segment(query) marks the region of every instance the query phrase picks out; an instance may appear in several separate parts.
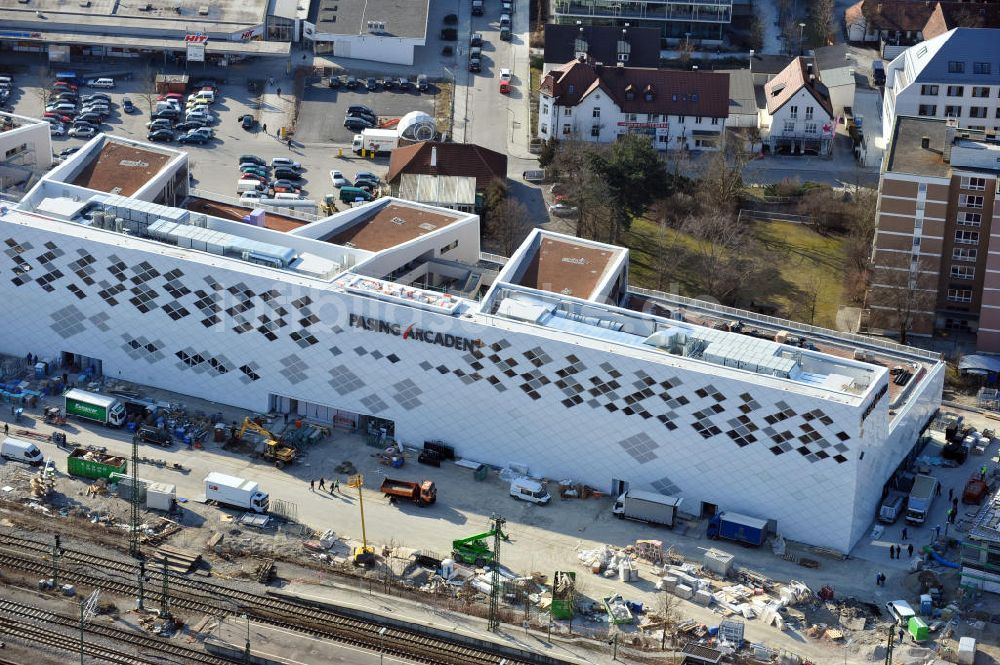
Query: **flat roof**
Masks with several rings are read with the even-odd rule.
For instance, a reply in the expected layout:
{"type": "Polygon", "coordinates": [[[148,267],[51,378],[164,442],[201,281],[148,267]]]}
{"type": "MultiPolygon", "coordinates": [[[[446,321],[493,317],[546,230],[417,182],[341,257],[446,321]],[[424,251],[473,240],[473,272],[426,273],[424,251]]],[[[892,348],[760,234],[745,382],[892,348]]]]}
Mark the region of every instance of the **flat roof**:
{"type": "Polygon", "coordinates": [[[316,24],[316,32],[346,35],[368,35],[386,37],[415,38],[425,38],[427,29],[429,0],[320,0],[316,24]],[[376,21],[385,23],[385,31],[377,35],[368,32],[368,21],[376,21]]]}
{"type": "MultiPolygon", "coordinates": [[[[188,199],[186,207],[189,211],[206,214],[221,218],[239,222],[254,209],[253,208],[226,204],[201,198],[193,197],[188,199]]],[[[289,217],[266,210],[264,217],[264,227],[276,231],[287,232],[308,224],[308,222],[289,217]]]]}
{"type": "Polygon", "coordinates": [[[158,2],[151,0],[126,3],[115,0],[90,0],[89,7],[80,2],[67,3],[62,0],[32,0],[30,5],[21,4],[18,0],[0,0],[0,8],[21,12],[25,15],[20,20],[37,17],[36,10],[48,16],[44,19],[38,19],[40,23],[67,21],[75,23],[88,22],[100,17],[133,18],[147,19],[148,24],[165,23],[195,24],[200,23],[220,23],[258,24],[263,21],[268,4],[268,0],[202,0],[190,3],[158,2]],[[174,7],[180,7],[179,14],[174,7]]]}
{"type": "Polygon", "coordinates": [[[175,156],[108,140],[96,155],[92,157],[79,174],[72,180],[71,184],[99,191],[119,194],[123,196],[131,196],[141,188],[152,178],[175,156]]]}
{"type": "Polygon", "coordinates": [[[622,250],[604,246],[594,246],[587,243],[571,241],[542,234],[538,245],[534,248],[530,261],[517,283],[522,286],[585,299],[589,297],[622,250]]]}
{"type": "MultiPolygon", "coordinates": [[[[183,51],[185,47],[182,41],[177,38],[161,38],[126,35],[112,35],[77,32],[51,32],[35,31],[29,32],[5,31],[0,33],[0,40],[35,42],[48,44],[91,45],[99,38],[101,45],[119,48],[146,49],[164,51],[183,51]]],[[[290,53],[290,42],[257,41],[239,42],[209,39],[206,46],[206,54],[259,56],[264,57],[271,56],[275,57],[286,56],[290,53]]],[[[108,30],[127,32],[129,28],[142,28],[130,25],[121,27],[108,26],[108,30]]],[[[4,10],[0,9],[0,25],[8,15],[4,10]]],[[[178,25],[177,30],[183,30],[183,26],[178,25]]],[[[71,64],[66,69],[73,69],[71,64]]]]}
{"type": "Polygon", "coordinates": [[[399,245],[438,230],[455,222],[468,215],[456,213],[452,215],[435,212],[422,208],[393,204],[379,207],[370,214],[359,218],[349,227],[322,239],[327,242],[375,252],[399,245]]]}
{"type": "Polygon", "coordinates": [[[947,142],[947,125],[945,119],[897,116],[885,169],[887,172],[902,173],[940,177],[947,177],[951,169],[950,164],[944,161],[942,153],[947,142]],[[929,149],[922,148],[921,143],[923,137],[929,138],[929,149]]]}

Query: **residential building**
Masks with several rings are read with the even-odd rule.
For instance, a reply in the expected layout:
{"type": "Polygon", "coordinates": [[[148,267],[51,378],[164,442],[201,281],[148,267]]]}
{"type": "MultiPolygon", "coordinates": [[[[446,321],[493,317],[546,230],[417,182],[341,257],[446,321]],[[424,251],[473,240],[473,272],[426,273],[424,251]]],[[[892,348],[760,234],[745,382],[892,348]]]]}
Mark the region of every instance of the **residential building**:
{"type": "Polygon", "coordinates": [[[722,144],[729,111],[729,88],[728,73],[652,69],[598,65],[580,58],[548,72],[540,83],[538,137],[542,139],[571,137],[583,141],[610,143],[626,133],[647,135],[658,150],[718,150],[722,144]]]}
{"type": "Polygon", "coordinates": [[[544,59],[543,71],[548,71],[572,60],[584,57],[593,62],[612,66],[620,62],[629,67],[657,68],[660,62],[661,40],[660,31],[655,28],[603,26],[599,25],[574,25],[549,23],[544,26],[544,59]]]}
{"type": "Polygon", "coordinates": [[[883,138],[888,141],[894,128],[896,116],[915,116],[935,118],[954,118],[960,127],[981,130],[1000,129],[1000,64],[996,57],[1000,40],[1000,29],[957,28],[906,50],[886,66],[886,81],[883,100],[883,138]]]}
{"type": "Polygon", "coordinates": [[[898,116],[881,174],[877,217],[878,223],[872,258],[875,271],[869,299],[873,323],[890,331],[900,328],[900,317],[911,316],[913,334],[926,334],[941,330],[975,333],[978,350],[1000,353],[1000,274],[991,269],[1000,253],[1000,240],[992,233],[1000,210],[995,204],[1000,163],[1000,144],[996,136],[958,128],[953,120],[898,116]]]}
{"type": "Polygon", "coordinates": [[[16,207],[0,211],[1,271],[0,353],[67,360],[102,374],[256,411],[286,413],[417,444],[434,439],[453,446],[457,456],[501,468],[516,460],[540,478],[573,478],[614,496],[630,487],[683,498],[685,512],[704,516],[728,509],[773,521],[784,538],[847,552],[866,535],[885,487],[916,445],[919,434],[939,407],[945,367],[938,354],[864,337],[763,317],[697,300],[629,287],[627,249],[536,229],[498,269],[473,274],[480,261],[478,216],[386,197],[285,231],[150,202],[172,200],[187,177],[185,154],[101,135],[43,178],[16,207]],[[125,196],[113,193],[113,163],[100,157],[117,150],[131,151],[136,165],[125,196]],[[911,373],[904,385],[889,379],[896,365],[911,373]]]}
{"type": "Polygon", "coordinates": [[[883,57],[892,60],[908,47],[943,34],[956,27],[981,28],[1000,28],[1000,4],[993,2],[922,2],[911,0],[861,0],[846,9],[844,15],[848,41],[856,42],[878,43],[883,57]]]}
{"type": "Polygon", "coordinates": [[[764,145],[773,153],[829,155],[832,148],[835,126],[835,120],[829,91],[819,78],[819,72],[811,59],[798,56],[784,70],[764,85],[766,112],[761,129],[761,135],[764,145]]]}
{"type": "MultiPolygon", "coordinates": [[[[475,144],[449,143],[427,141],[399,147],[392,151],[386,180],[395,194],[399,194],[402,178],[406,176],[420,176],[472,178],[471,190],[467,184],[451,181],[449,185],[443,182],[433,186],[435,192],[441,187],[452,190],[456,194],[463,192],[458,198],[465,204],[471,191],[474,201],[479,200],[491,184],[497,180],[506,181],[508,156],[475,144]]],[[[428,187],[428,181],[424,178],[422,187],[428,187]]],[[[450,200],[450,196],[438,201],[450,200]]]]}
{"type": "Polygon", "coordinates": [[[554,23],[575,25],[578,21],[588,25],[610,25],[622,28],[626,23],[632,26],[657,28],[664,39],[677,40],[690,39],[720,41],[733,18],[734,0],[640,0],[629,3],[609,3],[602,0],[556,0],[552,6],[554,23]]]}

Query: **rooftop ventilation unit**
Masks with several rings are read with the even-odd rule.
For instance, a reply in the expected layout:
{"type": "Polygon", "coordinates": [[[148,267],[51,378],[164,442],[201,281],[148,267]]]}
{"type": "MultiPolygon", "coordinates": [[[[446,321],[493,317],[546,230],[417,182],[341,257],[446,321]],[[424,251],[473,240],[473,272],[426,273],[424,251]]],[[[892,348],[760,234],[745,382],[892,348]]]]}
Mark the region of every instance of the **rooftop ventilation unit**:
{"type": "Polygon", "coordinates": [[[397,216],[398,217],[393,217],[391,221],[392,221],[393,224],[400,225],[404,224],[407,221],[403,219],[397,216]]]}
{"type": "Polygon", "coordinates": [[[429,232],[435,230],[436,226],[432,224],[425,222],[418,225],[418,228],[429,232]]]}

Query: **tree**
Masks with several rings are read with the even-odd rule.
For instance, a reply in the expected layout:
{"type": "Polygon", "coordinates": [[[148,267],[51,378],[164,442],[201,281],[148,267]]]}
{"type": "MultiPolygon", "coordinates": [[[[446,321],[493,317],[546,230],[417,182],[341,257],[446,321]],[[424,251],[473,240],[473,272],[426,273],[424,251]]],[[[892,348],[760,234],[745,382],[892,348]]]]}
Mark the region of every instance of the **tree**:
{"type": "Polygon", "coordinates": [[[749,48],[758,52],[763,48],[764,42],[764,27],[760,16],[755,14],[751,21],[749,41],[749,48]]]}
{"type": "Polygon", "coordinates": [[[678,598],[668,591],[665,590],[657,596],[657,611],[663,622],[663,628],[661,640],[661,650],[665,650],[667,636],[670,635],[672,642],[674,637],[673,633],[680,617],[678,609],[678,598]]]}
{"type": "Polygon", "coordinates": [[[926,270],[924,262],[919,259],[914,262],[909,252],[897,252],[879,251],[873,258],[874,264],[869,304],[872,323],[876,326],[897,331],[901,344],[906,344],[910,332],[917,328],[930,330],[937,293],[937,275],[932,271],[926,270]]]}
{"type": "Polygon", "coordinates": [[[744,192],[743,171],[748,161],[748,156],[742,145],[736,145],[738,141],[730,141],[725,148],[714,153],[709,157],[699,184],[698,189],[704,204],[708,209],[723,215],[733,215],[737,209],[744,192]]]}
{"type": "Polygon", "coordinates": [[[487,235],[496,244],[498,252],[505,256],[510,256],[534,227],[528,209],[519,201],[509,197],[502,200],[496,209],[492,211],[487,220],[487,235]]]}
{"type": "Polygon", "coordinates": [[[625,136],[605,150],[591,152],[589,156],[590,168],[605,182],[607,190],[606,198],[611,208],[607,241],[612,244],[617,244],[621,233],[630,229],[632,218],[640,214],[657,198],[666,194],[667,184],[666,172],[657,152],[648,137],[630,134],[625,136]]]}
{"type": "Polygon", "coordinates": [[[558,140],[554,138],[551,138],[543,142],[541,150],[539,154],[538,160],[540,168],[545,168],[552,164],[558,149],[558,140]]]}
{"type": "Polygon", "coordinates": [[[808,22],[810,42],[817,45],[822,46],[826,45],[834,31],[833,28],[833,17],[835,9],[835,0],[810,0],[808,17],[808,22]]]}
{"type": "Polygon", "coordinates": [[[592,167],[590,157],[593,152],[604,149],[600,146],[573,139],[555,142],[555,152],[549,170],[553,179],[558,182],[563,196],[580,210],[576,221],[576,237],[599,238],[600,230],[606,227],[610,211],[606,195],[606,186],[596,174],[592,167]]]}
{"type": "Polygon", "coordinates": [[[762,269],[755,246],[756,242],[752,234],[746,226],[741,224],[735,216],[714,212],[697,216],[691,216],[682,224],[682,230],[697,240],[691,254],[693,262],[692,271],[697,277],[699,287],[705,295],[710,296],[727,305],[737,305],[742,291],[762,269]]]}
{"type": "Polygon", "coordinates": [[[139,95],[147,107],[151,117],[155,112],[158,95],[156,88],[156,74],[152,67],[150,62],[147,62],[144,72],[139,93],[139,95]]]}
{"type": "Polygon", "coordinates": [[[507,197],[508,191],[506,183],[503,179],[494,178],[487,186],[484,192],[484,200],[485,214],[488,216],[502,204],[503,200],[507,197]]]}

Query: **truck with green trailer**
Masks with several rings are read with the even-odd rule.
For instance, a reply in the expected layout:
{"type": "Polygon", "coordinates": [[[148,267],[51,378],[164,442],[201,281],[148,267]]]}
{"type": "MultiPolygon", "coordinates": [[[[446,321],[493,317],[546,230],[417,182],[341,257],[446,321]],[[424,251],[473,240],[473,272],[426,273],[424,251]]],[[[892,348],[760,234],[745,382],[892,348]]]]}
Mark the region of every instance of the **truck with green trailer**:
{"type": "Polygon", "coordinates": [[[126,412],[124,405],[115,397],[85,391],[77,389],[71,389],[64,394],[65,402],[65,412],[67,416],[74,416],[112,427],[121,427],[125,424],[126,412]]]}
{"type": "Polygon", "coordinates": [[[126,474],[127,464],[125,458],[79,448],[70,453],[67,460],[68,473],[74,476],[93,479],[109,478],[112,473],[126,474]]]}

